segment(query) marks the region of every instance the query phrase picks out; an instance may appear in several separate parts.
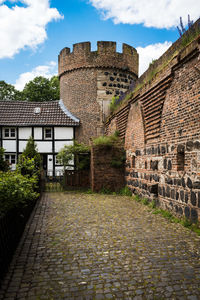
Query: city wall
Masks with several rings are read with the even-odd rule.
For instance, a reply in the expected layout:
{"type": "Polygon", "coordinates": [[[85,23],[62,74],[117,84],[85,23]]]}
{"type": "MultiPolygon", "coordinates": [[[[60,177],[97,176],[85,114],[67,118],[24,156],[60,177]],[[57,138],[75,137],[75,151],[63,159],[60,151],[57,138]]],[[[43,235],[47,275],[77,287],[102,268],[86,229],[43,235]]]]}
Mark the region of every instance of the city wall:
{"type": "Polygon", "coordinates": [[[136,87],[129,100],[125,103],[107,120],[106,127],[107,134],[111,134],[116,130],[120,131],[121,138],[124,142],[126,153],[126,182],[132,192],[140,195],[150,200],[155,199],[164,208],[166,208],[181,216],[184,216],[195,221],[200,218],[200,37],[198,37],[186,47],[180,47],[181,40],[179,40],[158,60],[140,77],[136,84],[136,87]]]}

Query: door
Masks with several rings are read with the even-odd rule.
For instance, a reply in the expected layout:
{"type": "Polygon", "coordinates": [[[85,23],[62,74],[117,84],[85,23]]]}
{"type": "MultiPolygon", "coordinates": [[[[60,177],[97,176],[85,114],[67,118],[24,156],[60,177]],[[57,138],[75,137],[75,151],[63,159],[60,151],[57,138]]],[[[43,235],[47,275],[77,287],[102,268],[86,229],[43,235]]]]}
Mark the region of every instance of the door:
{"type": "Polygon", "coordinates": [[[46,174],[47,170],[47,154],[43,154],[42,157],[42,163],[43,169],[45,172],[46,174]]]}

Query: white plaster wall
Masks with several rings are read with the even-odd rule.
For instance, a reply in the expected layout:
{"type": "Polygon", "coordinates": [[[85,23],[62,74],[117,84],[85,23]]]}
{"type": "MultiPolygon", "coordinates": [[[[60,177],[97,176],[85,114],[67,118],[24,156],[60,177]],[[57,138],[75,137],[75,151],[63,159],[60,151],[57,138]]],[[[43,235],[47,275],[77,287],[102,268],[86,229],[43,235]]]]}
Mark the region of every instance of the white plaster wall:
{"type": "Polygon", "coordinates": [[[19,152],[23,152],[26,147],[27,141],[19,141],[19,152]]]}
{"type": "Polygon", "coordinates": [[[34,139],[37,140],[42,140],[42,127],[35,127],[34,130],[34,139]]]}
{"type": "Polygon", "coordinates": [[[55,139],[73,139],[73,127],[56,127],[54,128],[55,132],[55,139]]]}
{"type": "Polygon", "coordinates": [[[5,152],[16,152],[16,140],[3,140],[2,146],[5,150],[5,152]]]}
{"type": "Polygon", "coordinates": [[[21,127],[23,128],[19,128],[19,139],[29,139],[29,138],[32,134],[32,128],[30,127],[21,127]]]}
{"type": "Polygon", "coordinates": [[[55,141],[55,152],[59,152],[64,146],[65,145],[73,145],[73,141],[55,141]]]}
{"type": "Polygon", "coordinates": [[[62,176],[63,174],[63,166],[56,166],[55,169],[55,175],[58,176],[62,176]]]}
{"type": "Polygon", "coordinates": [[[16,170],[16,164],[11,164],[10,167],[12,171],[16,170]]]}
{"type": "Polygon", "coordinates": [[[41,141],[36,141],[37,148],[39,153],[51,153],[52,151],[52,142],[43,141],[39,142],[41,141]]]}

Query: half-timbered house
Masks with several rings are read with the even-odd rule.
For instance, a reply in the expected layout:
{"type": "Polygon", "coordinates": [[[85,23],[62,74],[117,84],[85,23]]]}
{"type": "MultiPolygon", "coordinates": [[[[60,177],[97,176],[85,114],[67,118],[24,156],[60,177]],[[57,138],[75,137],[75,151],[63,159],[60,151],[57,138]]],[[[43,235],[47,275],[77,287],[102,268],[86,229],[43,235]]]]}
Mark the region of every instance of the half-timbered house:
{"type": "MultiPolygon", "coordinates": [[[[0,147],[5,148],[5,158],[9,163],[12,169],[14,170],[19,156],[23,151],[30,136],[33,137],[37,145],[38,152],[41,154],[42,158],[43,169],[46,170],[49,175],[53,176],[62,173],[63,168],[56,159],[56,156],[63,146],[73,144],[73,140],[75,139],[75,129],[79,124],[79,120],[68,111],[61,99],[60,101],[40,102],[10,101],[0,101],[0,147]]],[[[73,163],[68,168],[73,168],[73,163]]]]}

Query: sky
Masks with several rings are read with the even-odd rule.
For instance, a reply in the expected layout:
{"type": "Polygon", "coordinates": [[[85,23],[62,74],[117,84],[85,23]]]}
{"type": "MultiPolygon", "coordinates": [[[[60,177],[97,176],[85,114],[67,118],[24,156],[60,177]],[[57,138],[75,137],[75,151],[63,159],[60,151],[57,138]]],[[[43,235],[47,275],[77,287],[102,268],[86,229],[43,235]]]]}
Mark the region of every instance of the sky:
{"type": "Polygon", "coordinates": [[[117,41],[117,49],[120,53],[122,49],[122,43],[126,43],[136,48],[140,56],[139,67],[140,76],[147,69],[150,62],[155,59],[161,56],[173,42],[179,38],[179,34],[177,28],[181,16],[186,27],[189,13],[191,19],[195,21],[199,18],[200,8],[200,0],[89,0],[0,0],[0,79],[15,86],[18,90],[22,90],[25,84],[37,76],[43,76],[49,78],[57,74],[58,64],[57,64],[59,52],[65,47],[69,47],[72,49],[73,44],[86,41],[90,41],[92,45],[92,51],[96,50],[97,41],[117,41]]]}

